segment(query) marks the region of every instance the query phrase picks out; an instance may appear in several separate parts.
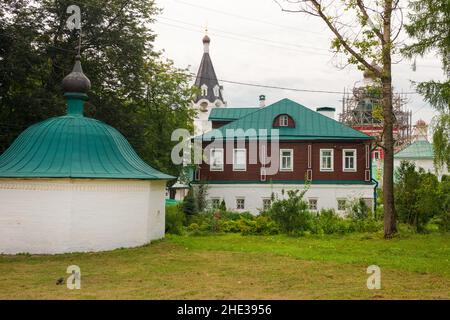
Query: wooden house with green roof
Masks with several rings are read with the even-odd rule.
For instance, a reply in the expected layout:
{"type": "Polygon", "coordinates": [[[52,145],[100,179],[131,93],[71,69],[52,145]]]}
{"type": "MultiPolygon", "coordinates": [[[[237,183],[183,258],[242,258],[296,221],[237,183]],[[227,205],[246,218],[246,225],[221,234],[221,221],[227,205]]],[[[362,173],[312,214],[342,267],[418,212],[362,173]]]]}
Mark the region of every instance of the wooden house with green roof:
{"type": "Polygon", "coordinates": [[[288,99],[284,99],[268,106],[256,108],[213,108],[209,117],[213,129],[196,138],[202,140],[203,148],[207,159],[199,166],[195,174],[196,183],[207,183],[209,199],[214,206],[224,200],[227,208],[240,211],[249,211],[255,214],[269,206],[273,195],[283,197],[283,190],[292,189],[302,189],[307,181],[310,187],[305,196],[312,210],[319,210],[323,208],[333,208],[343,213],[347,202],[352,199],[362,198],[372,207],[375,184],[371,175],[371,157],[370,152],[373,138],[320,113],[288,99]]]}

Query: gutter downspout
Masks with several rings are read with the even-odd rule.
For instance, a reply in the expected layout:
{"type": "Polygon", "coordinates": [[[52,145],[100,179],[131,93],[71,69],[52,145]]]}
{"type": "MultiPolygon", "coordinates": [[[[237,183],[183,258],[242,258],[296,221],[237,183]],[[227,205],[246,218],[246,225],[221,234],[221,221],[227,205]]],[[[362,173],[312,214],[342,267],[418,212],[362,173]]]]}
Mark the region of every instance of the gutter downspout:
{"type": "Polygon", "coordinates": [[[379,184],[378,181],[373,178],[372,161],[372,152],[377,148],[375,147],[370,149],[370,156],[369,160],[370,170],[370,181],[375,183],[373,196],[374,198],[374,216],[377,208],[377,189],[379,184]]]}

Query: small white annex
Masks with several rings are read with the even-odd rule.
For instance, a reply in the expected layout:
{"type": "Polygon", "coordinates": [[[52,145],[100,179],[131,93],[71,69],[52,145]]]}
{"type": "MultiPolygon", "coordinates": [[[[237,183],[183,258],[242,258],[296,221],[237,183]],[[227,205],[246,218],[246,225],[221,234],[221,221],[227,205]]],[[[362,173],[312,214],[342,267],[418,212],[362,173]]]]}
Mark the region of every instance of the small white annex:
{"type": "Polygon", "coordinates": [[[68,106],[66,115],[48,119],[26,129],[0,157],[0,253],[13,254],[21,253],[48,254],[107,250],[144,245],[152,240],[164,237],[165,227],[165,190],[167,181],[174,178],[152,168],[139,157],[124,137],[115,129],[97,120],[83,116],[83,109],[90,83],[82,71],[79,59],[77,59],[74,69],[63,81],[68,106]]]}
{"type": "Polygon", "coordinates": [[[434,163],[434,156],[433,145],[428,140],[428,125],[422,120],[418,120],[414,127],[414,132],[415,140],[394,155],[394,168],[399,168],[402,161],[406,161],[414,163],[417,169],[421,168],[426,171],[437,175],[440,180],[443,175],[449,175],[448,169],[444,166],[443,168],[437,169],[434,163]]]}

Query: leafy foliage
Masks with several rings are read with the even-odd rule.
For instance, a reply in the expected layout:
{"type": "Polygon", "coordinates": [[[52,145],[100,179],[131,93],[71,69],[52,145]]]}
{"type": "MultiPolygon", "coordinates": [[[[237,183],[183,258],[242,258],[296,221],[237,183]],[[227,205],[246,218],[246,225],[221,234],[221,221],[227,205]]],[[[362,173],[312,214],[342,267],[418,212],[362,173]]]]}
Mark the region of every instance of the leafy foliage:
{"type": "Polygon", "coordinates": [[[182,209],[183,211],[187,216],[195,214],[197,212],[197,208],[195,202],[194,193],[192,188],[189,190],[182,203],[182,209]]]}
{"type": "MultiPolygon", "coordinates": [[[[129,0],[111,0],[106,4],[99,0],[87,0],[76,4],[81,7],[82,19],[83,41],[81,49],[84,71],[91,81],[92,87],[85,110],[86,115],[97,118],[117,128],[130,142],[143,159],[158,169],[175,175],[180,170],[168,159],[173,144],[167,142],[173,129],[181,127],[191,129],[193,112],[189,106],[194,91],[189,86],[189,75],[187,71],[175,68],[172,62],[164,59],[153,48],[154,34],[150,27],[159,11],[153,1],[129,0]]],[[[22,130],[32,124],[50,117],[64,114],[65,103],[61,88],[61,80],[72,70],[79,32],[66,29],[67,14],[65,9],[74,2],[67,0],[50,1],[8,0],[1,3],[0,12],[0,152],[4,151],[22,130]]]]}
{"type": "Polygon", "coordinates": [[[185,215],[182,209],[179,205],[175,206],[166,206],[166,212],[165,229],[166,233],[177,234],[182,234],[183,230],[183,226],[186,220],[185,215]]]}
{"type": "MultiPolygon", "coordinates": [[[[450,9],[450,2],[447,0],[412,0],[409,5],[412,10],[408,17],[410,21],[405,27],[408,35],[414,39],[414,43],[407,46],[403,49],[403,53],[410,58],[417,56],[422,56],[431,52],[436,52],[441,60],[443,69],[450,77],[450,35],[448,31],[450,28],[450,21],[449,17],[450,9]]],[[[434,127],[433,144],[435,159],[435,165],[439,168],[445,165],[450,169],[450,80],[448,77],[446,81],[430,81],[417,84],[417,90],[439,113],[434,122],[434,127]]]]}
{"type": "Polygon", "coordinates": [[[270,209],[267,212],[268,216],[278,223],[282,231],[288,234],[298,234],[307,230],[311,229],[311,225],[313,217],[309,210],[308,203],[302,198],[308,189],[303,190],[287,190],[287,198],[279,200],[273,202],[270,209]]]}
{"type": "Polygon", "coordinates": [[[363,220],[369,218],[370,212],[371,214],[370,209],[364,199],[360,198],[359,198],[349,201],[349,202],[347,206],[347,213],[349,217],[355,220],[363,220]]]}
{"type": "Polygon", "coordinates": [[[442,194],[440,184],[436,176],[430,173],[425,173],[422,168],[417,171],[414,163],[405,161],[402,161],[396,173],[397,181],[395,191],[395,204],[398,211],[399,220],[414,227],[416,231],[423,232],[427,223],[434,217],[438,216],[445,211],[445,201],[443,202],[447,195],[442,194]]]}

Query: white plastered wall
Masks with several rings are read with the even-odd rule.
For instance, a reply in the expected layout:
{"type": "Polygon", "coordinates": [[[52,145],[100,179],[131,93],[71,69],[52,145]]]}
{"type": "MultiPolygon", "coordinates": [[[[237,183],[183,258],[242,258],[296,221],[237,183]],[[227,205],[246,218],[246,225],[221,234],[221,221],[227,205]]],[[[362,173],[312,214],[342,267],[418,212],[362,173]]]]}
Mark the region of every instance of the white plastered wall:
{"type": "Polygon", "coordinates": [[[115,248],[139,246],[164,236],[165,222],[165,181],[78,179],[0,179],[0,253],[55,253],[110,250],[115,248]]]}
{"type": "MultiPolygon", "coordinates": [[[[263,198],[270,199],[273,192],[279,198],[283,198],[282,190],[284,190],[284,196],[287,197],[287,190],[292,190],[294,189],[303,190],[305,185],[283,184],[276,184],[272,185],[262,184],[209,184],[207,190],[209,199],[217,198],[221,200],[225,200],[226,207],[230,210],[236,210],[236,198],[245,198],[245,209],[240,211],[249,211],[253,214],[258,214],[263,207],[263,198]]],[[[337,210],[338,206],[337,199],[350,200],[360,198],[369,199],[373,199],[374,185],[348,185],[342,184],[316,185],[312,184],[304,196],[305,200],[312,199],[317,199],[317,204],[318,210],[332,208],[337,210]]]]}
{"type": "MultiPolygon", "coordinates": [[[[423,168],[426,172],[430,172],[434,174],[436,174],[435,168],[434,164],[433,159],[410,159],[406,161],[409,161],[415,163],[416,169],[421,168],[423,168]]],[[[446,167],[444,166],[441,171],[437,174],[438,178],[441,179],[442,175],[446,174],[447,176],[449,173],[446,167]]],[[[400,164],[402,159],[394,159],[394,166],[396,169],[400,167],[400,164]]]]}

